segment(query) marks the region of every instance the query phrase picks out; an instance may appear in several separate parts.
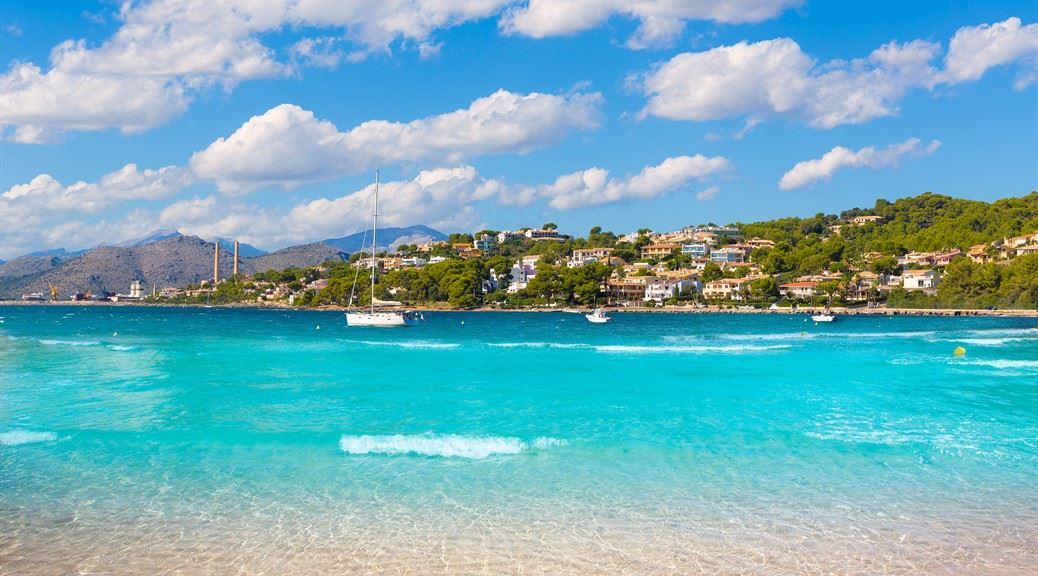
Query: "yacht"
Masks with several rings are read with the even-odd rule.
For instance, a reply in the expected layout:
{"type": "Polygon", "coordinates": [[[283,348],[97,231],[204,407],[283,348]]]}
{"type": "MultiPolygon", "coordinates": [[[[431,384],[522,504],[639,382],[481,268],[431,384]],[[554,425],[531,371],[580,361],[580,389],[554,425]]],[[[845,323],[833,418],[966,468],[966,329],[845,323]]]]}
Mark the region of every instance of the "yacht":
{"type": "Polygon", "coordinates": [[[602,308],[598,308],[593,311],[585,316],[588,321],[592,323],[607,323],[613,320],[609,316],[608,318],[602,308]]]}
{"type": "MultiPolygon", "coordinates": [[[[376,310],[376,305],[387,307],[402,306],[400,302],[384,301],[378,300],[375,296],[376,264],[376,237],[378,210],[379,174],[376,169],[374,208],[372,234],[372,249],[370,254],[371,304],[369,310],[353,310],[353,292],[351,291],[350,301],[346,315],[346,325],[352,327],[397,327],[418,325],[423,319],[422,315],[414,311],[394,310],[376,310]]],[[[354,284],[354,291],[356,286],[356,278],[354,284]]]]}

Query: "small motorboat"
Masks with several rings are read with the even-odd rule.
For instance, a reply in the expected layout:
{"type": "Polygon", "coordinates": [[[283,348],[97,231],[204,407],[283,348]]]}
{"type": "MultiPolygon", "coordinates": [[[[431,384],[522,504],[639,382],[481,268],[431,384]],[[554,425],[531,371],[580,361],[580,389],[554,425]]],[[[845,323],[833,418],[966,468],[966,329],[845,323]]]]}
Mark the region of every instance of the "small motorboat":
{"type": "Polygon", "coordinates": [[[602,309],[598,308],[592,312],[585,315],[586,319],[590,322],[595,323],[607,323],[613,320],[609,317],[608,317],[602,309]]]}
{"type": "Polygon", "coordinates": [[[836,316],[828,310],[820,314],[811,315],[811,319],[815,322],[824,322],[828,323],[836,321],[836,316]]]}

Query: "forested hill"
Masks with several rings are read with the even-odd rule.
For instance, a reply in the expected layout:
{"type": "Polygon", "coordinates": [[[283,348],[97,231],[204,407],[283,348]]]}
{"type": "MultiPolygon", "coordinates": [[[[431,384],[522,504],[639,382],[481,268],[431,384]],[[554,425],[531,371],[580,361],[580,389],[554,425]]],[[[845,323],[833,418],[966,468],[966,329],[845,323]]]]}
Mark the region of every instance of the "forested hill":
{"type": "Polygon", "coordinates": [[[880,198],[870,210],[857,208],[843,212],[840,216],[819,214],[809,218],[789,218],[739,225],[749,237],[757,236],[796,246],[802,240],[815,236],[828,234],[829,226],[843,223],[856,216],[875,215],[883,217],[883,222],[861,226],[844,226],[840,231],[846,253],[851,254],[870,252],[898,254],[910,251],[927,251],[955,248],[967,249],[971,246],[1038,230],[1038,192],[1032,192],[1026,196],[1000,199],[992,203],[954,198],[937,194],[929,193],[890,202],[880,198]]]}

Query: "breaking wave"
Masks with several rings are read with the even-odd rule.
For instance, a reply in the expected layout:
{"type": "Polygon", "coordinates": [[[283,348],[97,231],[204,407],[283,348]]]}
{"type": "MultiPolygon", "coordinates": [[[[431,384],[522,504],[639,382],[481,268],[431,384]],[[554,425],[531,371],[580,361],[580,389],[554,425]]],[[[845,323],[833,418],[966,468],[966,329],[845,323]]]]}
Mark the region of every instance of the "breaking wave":
{"type": "Polygon", "coordinates": [[[0,445],[7,446],[12,446],[30,443],[55,441],[57,438],[56,434],[49,432],[38,432],[18,430],[0,433],[0,445]]]}
{"type": "Polygon", "coordinates": [[[37,341],[41,344],[51,346],[70,346],[79,347],[96,346],[102,343],[98,341],[74,340],[46,339],[40,339],[37,341]]]}
{"type": "Polygon", "coordinates": [[[505,342],[503,343],[490,343],[489,346],[499,348],[545,348],[566,349],[589,348],[590,346],[586,344],[576,343],[542,342],[505,342]]]}
{"type": "Polygon", "coordinates": [[[793,347],[787,344],[777,345],[758,345],[747,344],[743,345],[720,345],[716,346],[696,345],[679,346],[673,345],[660,346],[630,345],[607,345],[595,346],[595,350],[602,353],[625,354],[677,353],[690,354],[735,353],[757,352],[787,349],[793,347]]]}
{"type": "Polygon", "coordinates": [[[1038,369],[1038,360],[989,359],[981,359],[977,360],[963,360],[955,362],[959,364],[993,367],[1000,369],[1017,369],[1021,368],[1030,369],[1038,369]]]}
{"type": "Polygon", "coordinates": [[[434,342],[424,341],[347,341],[349,342],[369,346],[374,346],[393,347],[409,349],[453,349],[458,348],[461,344],[453,343],[434,342]]]}
{"type": "Polygon", "coordinates": [[[529,442],[513,437],[448,435],[421,434],[423,435],[344,435],[340,438],[339,447],[345,453],[353,455],[379,454],[384,455],[414,455],[450,458],[483,459],[495,455],[506,455],[517,454],[532,449],[540,450],[565,445],[565,441],[547,437],[541,437],[529,442]]]}

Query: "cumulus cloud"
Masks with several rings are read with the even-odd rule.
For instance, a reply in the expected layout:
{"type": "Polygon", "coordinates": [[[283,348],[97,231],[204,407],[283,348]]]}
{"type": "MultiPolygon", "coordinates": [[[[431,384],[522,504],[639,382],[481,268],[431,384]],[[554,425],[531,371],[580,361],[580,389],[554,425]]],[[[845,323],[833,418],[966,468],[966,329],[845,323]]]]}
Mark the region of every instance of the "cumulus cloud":
{"type": "Polygon", "coordinates": [[[1035,25],[1021,26],[1019,19],[1011,18],[1003,23],[960,29],[952,40],[943,71],[931,65],[941,50],[940,44],[919,40],[904,43],[890,42],[878,48],[864,58],[820,64],[803,52],[793,39],[781,38],[753,43],[744,42],[703,51],[678,54],[631,81],[649,98],[640,115],[680,120],[700,121],[734,117],[790,117],[822,129],[848,124],[860,124],[876,118],[898,114],[900,99],[911,89],[976,80],[990,67],[1034,57],[1038,43],[1038,29],[1035,25]]]}
{"type": "Polygon", "coordinates": [[[79,212],[92,213],[123,200],[139,200],[164,198],[179,192],[191,179],[180,167],[169,166],[156,170],[149,169],[141,170],[134,164],[128,164],[121,169],[102,176],[97,182],[91,183],[81,181],[65,186],[48,174],[40,174],[27,183],[13,186],[0,195],[0,213],[15,210],[16,204],[40,211],[79,212]]]}
{"type": "MultiPolygon", "coordinates": [[[[184,200],[171,205],[160,214],[156,227],[174,227],[186,233],[207,237],[233,237],[262,247],[273,247],[291,243],[301,243],[352,233],[369,226],[374,204],[374,184],[342,196],[310,200],[285,209],[264,208],[214,196],[184,200]]],[[[450,229],[465,228],[477,220],[473,203],[492,197],[498,189],[497,181],[483,179],[472,166],[463,165],[422,171],[414,179],[382,182],[379,189],[380,225],[401,226],[419,223],[450,229]]]]}
{"type": "Polygon", "coordinates": [[[882,148],[867,147],[854,151],[841,146],[834,147],[820,158],[799,162],[782,176],[778,186],[785,191],[811,185],[821,180],[828,180],[839,170],[850,167],[876,169],[895,167],[904,159],[929,156],[941,146],[941,141],[935,140],[924,146],[918,138],[911,138],[900,143],[892,144],[882,148]]]}
{"type": "Polygon", "coordinates": [[[373,52],[387,51],[393,42],[406,41],[431,47],[421,53],[432,56],[432,45],[426,42],[434,31],[492,15],[512,0],[365,0],[346,2],[326,0],[154,0],[123,3],[117,15],[121,23],[115,34],[93,47],[82,40],[67,40],[52,49],[47,70],[33,63],[15,62],[0,78],[0,106],[5,139],[29,143],[54,141],[61,131],[117,129],[130,133],[151,129],[182,113],[196,94],[218,83],[228,90],[244,80],[282,76],[292,72],[292,64],[279,61],[274,51],[262,43],[262,35],[290,28],[338,28],[353,50],[349,52],[326,40],[302,40],[291,51],[295,60],[309,65],[334,66],[342,58],[360,59],[373,52]]]}
{"type": "MultiPolygon", "coordinates": [[[[979,80],[988,69],[1022,59],[1030,59],[1030,70],[1026,72],[1023,77],[1033,79],[1038,56],[1038,24],[1031,24],[1024,26],[1019,18],[1013,17],[1001,22],[960,28],[951,39],[945,62],[945,69],[940,76],[940,81],[951,83],[979,80]]],[[[1018,80],[1017,89],[1024,87],[1031,80],[1025,80],[1023,86],[1018,80]]]]}
{"type": "Polygon", "coordinates": [[[702,20],[729,23],[759,22],[776,16],[788,8],[802,4],[802,0],[693,0],[681,2],[633,2],[621,0],[531,0],[527,3],[511,8],[500,21],[500,26],[506,33],[526,35],[535,38],[570,35],[597,27],[614,15],[635,19],[640,23],[634,35],[626,44],[633,49],[669,44],[682,32],[687,21],[702,20]]]}
{"type": "Polygon", "coordinates": [[[699,181],[732,169],[732,162],[721,156],[710,157],[695,155],[667,158],[658,165],[646,167],[636,174],[618,178],[610,178],[608,170],[596,167],[561,176],[552,183],[538,186],[526,186],[506,188],[502,191],[501,198],[505,203],[526,204],[540,198],[549,198],[548,204],[557,209],[565,210],[635,199],[650,199],[676,191],[695,181],[699,181]]]}
{"type": "Polygon", "coordinates": [[[715,186],[711,186],[699,192],[696,196],[697,200],[703,202],[711,200],[715,198],[719,192],[719,187],[715,186]]]}
{"type": "Polygon", "coordinates": [[[565,96],[536,93],[523,95],[502,90],[471,103],[467,108],[408,122],[377,120],[365,122],[345,132],[340,132],[332,123],[319,119],[311,112],[290,104],[281,105],[249,120],[228,137],[219,139],[191,157],[190,166],[199,177],[216,181],[222,191],[230,193],[246,192],[257,186],[275,184],[287,186],[326,179],[380,165],[421,160],[457,162],[467,157],[486,154],[523,153],[560,141],[571,132],[595,129],[599,121],[601,97],[598,93],[578,93],[565,96]]]}

